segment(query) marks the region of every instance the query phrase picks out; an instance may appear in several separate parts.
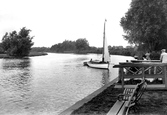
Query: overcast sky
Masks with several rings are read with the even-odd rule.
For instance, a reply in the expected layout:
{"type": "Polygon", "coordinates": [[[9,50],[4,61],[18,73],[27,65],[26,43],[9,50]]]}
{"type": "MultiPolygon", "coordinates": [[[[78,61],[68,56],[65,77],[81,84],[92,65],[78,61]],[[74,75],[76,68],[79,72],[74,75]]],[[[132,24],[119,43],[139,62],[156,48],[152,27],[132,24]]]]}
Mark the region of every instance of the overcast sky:
{"type": "Polygon", "coordinates": [[[122,36],[124,34],[121,26],[120,25],[120,20],[125,14],[129,10],[131,0],[0,0],[0,40],[6,32],[11,32],[14,30],[19,31],[23,27],[25,27],[32,30],[31,36],[35,36],[33,40],[35,47],[40,47],[44,46],[46,47],[50,47],[55,44],[62,42],[65,40],[71,40],[73,41],[79,38],[86,38],[91,46],[102,47],[103,29],[105,19],[107,19],[106,28],[106,34],[108,42],[108,45],[115,46],[121,45],[124,46],[128,46],[127,41],[124,40],[122,36]]]}

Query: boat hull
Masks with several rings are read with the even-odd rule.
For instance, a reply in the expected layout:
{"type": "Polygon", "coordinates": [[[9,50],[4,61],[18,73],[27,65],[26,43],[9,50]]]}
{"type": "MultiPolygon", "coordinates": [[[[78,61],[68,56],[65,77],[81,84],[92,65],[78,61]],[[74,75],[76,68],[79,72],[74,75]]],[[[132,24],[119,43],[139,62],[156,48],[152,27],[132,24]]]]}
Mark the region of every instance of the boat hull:
{"type": "Polygon", "coordinates": [[[87,65],[89,67],[99,69],[109,69],[109,63],[94,63],[88,62],[84,62],[84,65],[87,65]]]}

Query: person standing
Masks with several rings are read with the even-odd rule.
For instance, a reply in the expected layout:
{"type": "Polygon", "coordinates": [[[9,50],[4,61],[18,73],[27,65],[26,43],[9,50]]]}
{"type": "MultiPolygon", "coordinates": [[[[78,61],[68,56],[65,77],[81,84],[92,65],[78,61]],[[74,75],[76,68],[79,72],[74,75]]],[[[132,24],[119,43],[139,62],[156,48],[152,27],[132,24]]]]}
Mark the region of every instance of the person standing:
{"type": "Polygon", "coordinates": [[[146,56],[146,60],[151,60],[150,57],[150,53],[148,52],[144,55],[146,56]]]}
{"type": "Polygon", "coordinates": [[[162,49],[161,52],[162,52],[160,56],[160,61],[163,63],[167,63],[167,56],[166,49],[162,49]]]}

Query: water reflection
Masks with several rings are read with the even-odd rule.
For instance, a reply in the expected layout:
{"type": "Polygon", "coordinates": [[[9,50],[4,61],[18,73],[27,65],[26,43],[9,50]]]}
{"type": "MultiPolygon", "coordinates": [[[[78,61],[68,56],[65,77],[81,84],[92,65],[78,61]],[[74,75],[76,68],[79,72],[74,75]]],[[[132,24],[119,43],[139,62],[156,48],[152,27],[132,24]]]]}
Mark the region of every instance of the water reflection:
{"type": "Polygon", "coordinates": [[[103,70],[102,75],[102,81],[101,81],[103,85],[101,86],[108,84],[109,83],[110,71],[106,70],[103,70]]]}
{"type": "Polygon", "coordinates": [[[31,67],[30,66],[30,59],[29,58],[27,59],[3,59],[2,62],[2,66],[4,70],[8,69],[6,70],[15,69],[23,69],[31,67]]]}
{"type": "Polygon", "coordinates": [[[19,113],[20,110],[23,110],[29,108],[30,102],[31,101],[29,101],[32,94],[31,84],[32,78],[30,72],[30,59],[3,59],[1,65],[2,66],[1,75],[4,75],[0,77],[0,91],[4,93],[1,93],[0,96],[0,101],[2,104],[0,108],[0,114],[11,113],[19,113]]]}

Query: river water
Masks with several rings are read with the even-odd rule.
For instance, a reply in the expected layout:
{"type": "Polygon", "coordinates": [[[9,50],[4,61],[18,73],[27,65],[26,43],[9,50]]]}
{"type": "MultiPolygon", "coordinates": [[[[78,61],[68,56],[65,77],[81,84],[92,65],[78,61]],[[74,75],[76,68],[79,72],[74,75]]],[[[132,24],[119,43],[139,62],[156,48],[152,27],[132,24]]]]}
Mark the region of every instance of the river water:
{"type": "Polygon", "coordinates": [[[113,69],[112,66],[120,62],[124,62],[129,59],[133,59],[130,57],[112,55],[111,60],[110,71],[97,69],[93,69],[85,66],[83,66],[83,62],[92,59],[90,58],[97,59],[101,57],[101,55],[93,54],[84,55],[68,54],[62,54],[50,53],[46,56],[31,57],[27,59],[0,59],[0,115],[56,115],[58,114],[72,105],[106,84],[110,81],[117,77],[118,73],[118,69],[113,69]]]}

